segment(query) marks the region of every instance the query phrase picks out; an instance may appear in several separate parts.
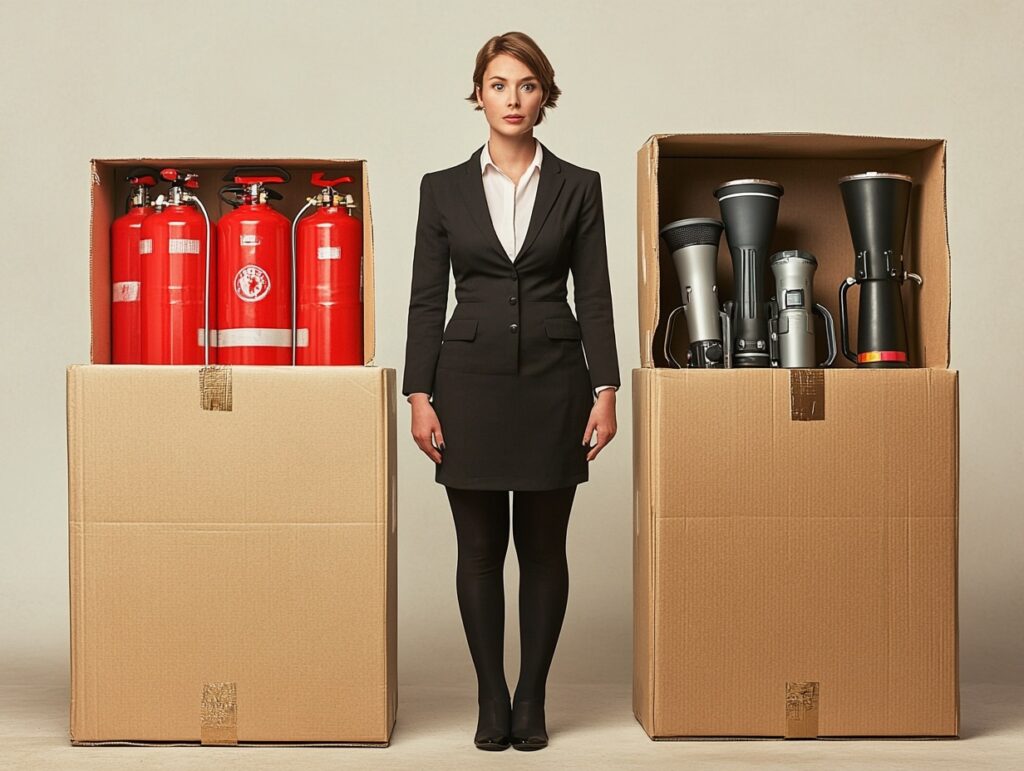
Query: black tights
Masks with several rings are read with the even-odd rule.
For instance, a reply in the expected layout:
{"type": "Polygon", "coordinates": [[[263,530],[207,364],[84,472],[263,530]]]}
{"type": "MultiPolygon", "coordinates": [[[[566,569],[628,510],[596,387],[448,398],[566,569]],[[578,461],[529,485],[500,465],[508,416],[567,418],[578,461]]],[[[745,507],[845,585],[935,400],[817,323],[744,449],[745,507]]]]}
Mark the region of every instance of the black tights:
{"type": "MultiPolygon", "coordinates": [[[[512,528],[520,569],[520,617],[521,667],[514,700],[544,701],[546,680],[564,617],[568,593],[568,570],[565,547],[568,522],[576,486],[551,490],[513,492],[512,528]]],[[[457,489],[446,487],[455,523],[458,545],[456,583],[461,615],[477,675],[480,700],[510,698],[503,667],[504,613],[503,568],[508,545],[510,524],[508,492],[457,489]]]]}

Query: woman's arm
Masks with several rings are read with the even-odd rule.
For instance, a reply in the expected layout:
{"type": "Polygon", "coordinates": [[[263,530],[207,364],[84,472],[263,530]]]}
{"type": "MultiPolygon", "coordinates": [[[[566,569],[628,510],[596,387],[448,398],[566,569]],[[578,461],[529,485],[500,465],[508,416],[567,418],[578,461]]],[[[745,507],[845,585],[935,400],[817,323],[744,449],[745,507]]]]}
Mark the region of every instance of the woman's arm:
{"type": "Polygon", "coordinates": [[[613,322],[612,301],[609,278],[600,174],[591,171],[592,177],[587,183],[572,249],[570,268],[573,276],[574,301],[580,326],[591,379],[592,388],[610,385],[618,387],[620,382],[613,322]]]}
{"type": "Polygon", "coordinates": [[[426,174],[421,181],[419,214],[417,223],[408,321],[403,393],[406,397],[416,392],[432,395],[436,365],[442,340],[449,288],[450,257],[447,233],[443,226],[430,181],[431,174],[426,174]]]}

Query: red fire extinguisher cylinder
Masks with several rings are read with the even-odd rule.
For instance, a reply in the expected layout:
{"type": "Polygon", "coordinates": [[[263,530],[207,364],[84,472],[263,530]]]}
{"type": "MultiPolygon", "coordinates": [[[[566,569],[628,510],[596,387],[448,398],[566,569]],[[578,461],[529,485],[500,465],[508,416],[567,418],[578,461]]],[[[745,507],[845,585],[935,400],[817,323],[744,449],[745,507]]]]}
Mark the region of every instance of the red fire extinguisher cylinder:
{"type": "Polygon", "coordinates": [[[221,188],[221,198],[236,208],[218,221],[218,328],[216,339],[219,363],[231,365],[286,365],[291,363],[292,330],[291,325],[291,247],[289,235],[290,220],[269,205],[268,200],[280,200],[282,196],[266,185],[288,182],[291,176],[287,171],[274,167],[235,168],[224,178],[232,183],[221,188]]]}
{"type": "Polygon", "coordinates": [[[214,294],[215,277],[207,271],[216,259],[214,229],[203,205],[194,192],[198,187],[198,174],[165,168],[160,175],[172,184],[167,196],[158,196],[154,212],[142,224],[140,247],[141,262],[142,364],[215,364],[215,351],[206,347],[207,329],[215,327],[214,308],[207,304],[207,284],[209,278],[209,294],[214,294]]]}
{"type": "Polygon", "coordinates": [[[141,265],[139,249],[143,221],[154,212],[148,191],[156,184],[157,170],[145,167],[132,170],[126,178],[132,187],[128,199],[126,213],[115,219],[111,227],[111,320],[112,364],[137,364],[142,362],[141,299],[141,265]]]}
{"type": "Polygon", "coordinates": [[[336,193],[335,185],[352,182],[350,177],[326,180],[320,171],[311,177],[312,184],[321,188],[320,193],[309,202],[317,208],[314,213],[296,222],[296,256],[297,293],[296,323],[297,331],[296,364],[301,365],[360,365],[364,364],[362,279],[363,223],[350,212],[355,206],[352,196],[336,193]]]}

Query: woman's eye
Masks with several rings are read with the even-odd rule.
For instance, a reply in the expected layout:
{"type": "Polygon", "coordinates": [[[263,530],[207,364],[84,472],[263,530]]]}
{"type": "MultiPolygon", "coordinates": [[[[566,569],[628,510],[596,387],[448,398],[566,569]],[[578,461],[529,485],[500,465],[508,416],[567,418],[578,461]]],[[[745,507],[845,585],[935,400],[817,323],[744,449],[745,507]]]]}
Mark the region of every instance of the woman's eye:
{"type": "Polygon", "coordinates": [[[523,88],[527,90],[531,91],[535,88],[534,84],[524,84],[523,88]]]}
{"type": "Polygon", "coordinates": [[[501,90],[503,88],[503,84],[498,83],[494,83],[496,84],[493,84],[493,88],[497,90],[501,90]]]}

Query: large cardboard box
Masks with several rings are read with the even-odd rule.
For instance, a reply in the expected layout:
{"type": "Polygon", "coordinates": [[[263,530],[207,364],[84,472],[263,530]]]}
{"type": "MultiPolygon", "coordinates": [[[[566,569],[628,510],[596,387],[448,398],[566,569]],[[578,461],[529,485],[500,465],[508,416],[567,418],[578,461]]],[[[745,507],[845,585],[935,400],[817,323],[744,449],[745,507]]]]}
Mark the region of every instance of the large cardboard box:
{"type": "MultiPolygon", "coordinates": [[[[943,141],[811,135],[656,135],[638,154],[639,306],[642,367],[633,371],[634,467],[634,713],[651,738],[754,737],[957,736],[959,720],[957,643],[958,373],[949,369],[949,263],[945,216],[945,145],[943,141]],[[843,361],[830,370],[668,370],[662,351],[665,317],[679,302],[678,282],[659,242],[658,227],[681,217],[719,216],[712,190],[727,179],[757,177],[777,180],[785,186],[773,249],[806,248],[818,255],[815,298],[837,316],[838,285],[852,270],[853,252],[836,180],[843,175],[869,170],[902,172],[915,178],[907,252],[909,269],[924,275],[924,287],[905,290],[915,369],[858,371],[843,361]]],[[[731,297],[731,266],[724,237],[719,256],[720,297],[731,297]]],[[[685,333],[680,333],[678,356],[685,356],[685,333]]]]}
{"type": "MultiPolygon", "coordinates": [[[[92,364],[68,368],[69,523],[71,616],[71,740],[76,744],[172,742],[213,744],[284,743],[387,745],[396,719],[396,371],[371,367],[174,367],[109,365],[109,226],[124,192],[119,176],[138,161],[94,161],[91,267],[92,364]]],[[[365,237],[364,279],[366,362],[373,358],[372,247],[365,165],[362,161],[274,161],[294,173],[285,198],[299,200],[312,169],[349,173],[362,184],[365,237]]],[[[211,180],[239,160],[149,161],[152,165],[196,166],[211,180]]]]}

